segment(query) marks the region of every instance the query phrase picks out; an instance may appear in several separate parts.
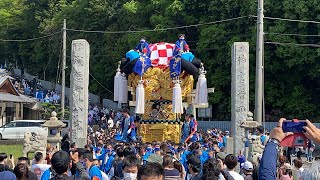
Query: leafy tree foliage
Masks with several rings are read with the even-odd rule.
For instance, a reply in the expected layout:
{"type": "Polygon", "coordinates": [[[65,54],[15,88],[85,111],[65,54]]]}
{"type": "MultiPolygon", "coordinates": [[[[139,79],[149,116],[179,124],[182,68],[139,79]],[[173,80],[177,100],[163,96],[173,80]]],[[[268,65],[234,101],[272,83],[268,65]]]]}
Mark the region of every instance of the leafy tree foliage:
{"type": "MultiPolygon", "coordinates": [[[[131,30],[148,30],[153,29],[159,31],[148,31],[136,33],[90,33],[82,31],[68,31],[68,49],[67,74],[70,73],[70,45],[73,39],[85,38],[91,44],[90,73],[108,89],[113,89],[113,78],[118,61],[124,56],[125,52],[134,47],[141,36],[147,37],[149,42],[175,42],[179,33],[185,33],[192,52],[205,63],[208,74],[208,87],[215,87],[216,92],[210,95],[210,102],[213,106],[213,115],[215,119],[230,119],[231,85],[231,45],[237,41],[247,41],[250,45],[250,110],[254,110],[255,57],[256,35],[256,19],[248,16],[256,14],[257,5],[255,1],[249,0],[112,0],[1,0],[0,4],[0,39],[26,39],[48,35],[62,30],[63,19],[67,19],[67,28],[81,30],[94,30],[110,32],[115,32],[131,30]],[[249,17],[231,21],[184,28],[165,30],[160,29],[171,27],[180,27],[185,25],[207,23],[242,16],[249,17]]],[[[265,82],[265,103],[267,120],[275,120],[282,116],[289,118],[297,117],[319,119],[318,110],[320,106],[319,56],[320,49],[312,47],[288,46],[265,44],[264,60],[265,82]]],[[[56,81],[60,74],[57,70],[61,61],[61,33],[33,41],[21,42],[0,42],[0,63],[9,62],[22,68],[26,69],[41,78],[45,75],[47,80],[56,81]]],[[[319,24],[265,19],[265,40],[272,42],[282,42],[300,44],[318,44],[319,37],[309,37],[289,35],[285,36],[272,33],[289,34],[319,34],[319,24]]],[[[265,1],[265,16],[319,21],[320,18],[318,14],[320,7],[317,0],[304,1],[300,0],[265,1]]],[[[90,91],[111,99],[112,95],[90,76],[90,91]]]]}

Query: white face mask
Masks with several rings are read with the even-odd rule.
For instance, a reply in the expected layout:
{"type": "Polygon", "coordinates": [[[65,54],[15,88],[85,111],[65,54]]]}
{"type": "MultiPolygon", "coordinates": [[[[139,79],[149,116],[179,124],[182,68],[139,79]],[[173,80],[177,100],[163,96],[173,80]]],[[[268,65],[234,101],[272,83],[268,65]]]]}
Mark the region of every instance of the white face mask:
{"type": "Polygon", "coordinates": [[[124,180],[136,180],[137,176],[137,174],[133,173],[124,173],[124,180]]]}

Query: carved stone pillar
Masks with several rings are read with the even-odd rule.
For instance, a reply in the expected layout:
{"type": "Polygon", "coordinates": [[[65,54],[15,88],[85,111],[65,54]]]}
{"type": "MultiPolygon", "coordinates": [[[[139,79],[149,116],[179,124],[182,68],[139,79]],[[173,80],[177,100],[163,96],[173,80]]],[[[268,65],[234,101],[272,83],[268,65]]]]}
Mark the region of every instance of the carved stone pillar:
{"type": "Polygon", "coordinates": [[[238,154],[240,150],[244,150],[245,146],[243,140],[245,137],[244,129],[239,126],[247,119],[247,114],[249,110],[249,42],[235,42],[232,48],[232,59],[231,66],[232,64],[231,73],[232,77],[231,92],[231,120],[232,122],[231,127],[233,139],[234,154],[238,154]]]}
{"type": "Polygon", "coordinates": [[[70,78],[70,98],[71,122],[71,140],[76,143],[77,147],[84,147],[87,143],[87,131],[88,109],[88,100],[89,94],[88,96],[89,74],[89,59],[90,51],[89,44],[86,40],[80,39],[72,41],[71,59],[72,67],[70,78]]]}

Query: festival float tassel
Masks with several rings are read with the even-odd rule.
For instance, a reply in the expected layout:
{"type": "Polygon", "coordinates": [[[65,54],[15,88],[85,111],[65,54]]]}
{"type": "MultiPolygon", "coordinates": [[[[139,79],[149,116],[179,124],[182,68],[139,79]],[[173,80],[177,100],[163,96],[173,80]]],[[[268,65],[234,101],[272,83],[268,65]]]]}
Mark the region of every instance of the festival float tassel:
{"type": "Polygon", "coordinates": [[[143,84],[143,80],[141,79],[139,82],[137,87],[136,88],[136,102],[135,113],[138,114],[144,114],[145,104],[145,92],[143,84]]]}
{"type": "Polygon", "coordinates": [[[127,103],[128,99],[128,88],[127,84],[128,82],[126,78],[126,76],[123,72],[122,77],[122,82],[120,92],[119,102],[122,103],[127,103]]]}
{"type": "Polygon", "coordinates": [[[118,101],[118,103],[121,96],[120,93],[121,93],[121,89],[123,85],[122,86],[123,80],[123,78],[121,74],[120,65],[121,62],[119,60],[119,62],[116,74],[114,78],[114,101],[118,101]]]}
{"type": "Polygon", "coordinates": [[[199,75],[197,84],[196,89],[195,100],[195,104],[202,105],[207,105],[208,103],[208,97],[207,82],[205,74],[206,74],[206,71],[204,70],[203,63],[201,63],[201,66],[199,70],[199,75]]]}
{"type": "Polygon", "coordinates": [[[172,108],[172,112],[175,113],[183,114],[182,97],[181,93],[181,89],[180,85],[181,81],[179,80],[175,80],[173,81],[174,83],[173,92],[172,103],[173,107],[172,108]]]}

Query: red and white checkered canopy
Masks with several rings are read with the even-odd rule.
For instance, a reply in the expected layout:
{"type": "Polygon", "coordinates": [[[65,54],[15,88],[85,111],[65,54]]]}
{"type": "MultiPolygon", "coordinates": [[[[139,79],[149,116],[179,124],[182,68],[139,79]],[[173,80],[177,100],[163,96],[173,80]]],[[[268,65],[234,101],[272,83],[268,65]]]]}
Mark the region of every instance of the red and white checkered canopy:
{"type": "Polygon", "coordinates": [[[150,51],[150,57],[152,64],[153,67],[157,67],[164,68],[168,67],[171,59],[173,55],[173,52],[175,45],[170,43],[160,42],[162,43],[157,43],[149,45],[150,51]]]}

